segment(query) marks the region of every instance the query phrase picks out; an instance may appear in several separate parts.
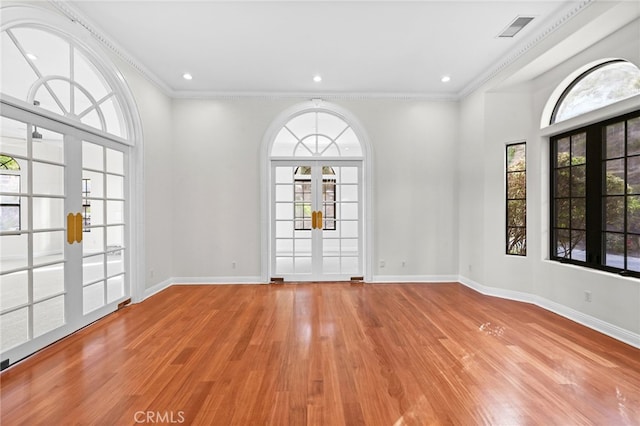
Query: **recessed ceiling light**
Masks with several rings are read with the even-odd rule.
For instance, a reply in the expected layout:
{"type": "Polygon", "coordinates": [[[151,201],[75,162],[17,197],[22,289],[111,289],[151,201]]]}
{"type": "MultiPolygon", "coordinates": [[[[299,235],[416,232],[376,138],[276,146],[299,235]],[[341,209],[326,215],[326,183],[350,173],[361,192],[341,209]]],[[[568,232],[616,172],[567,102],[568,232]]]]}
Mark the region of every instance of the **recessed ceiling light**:
{"type": "Polygon", "coordinates": [[[316,75],[313,77],[313,81],[317,83],[321,82],[322,81],[322,77],[320,75],[316,75]]]}
{"type": "Polygon", "coordinates": [[[185,73],[184,75],[183,73],[183,78],[186,80],[192,80],[193,78],[191,74],[189,73],[185,73]]]}
{"type": "Polygon", "coordinates": [[[29,59],[33,60],[37,60],[38,59],[36,55],[32,53],[26,53],[26,55],[29,59]]]}
{"type": "Polygon", "coordinates": [[[441,78],[441,80],[444,84],[445,83],[449,82],[451,80],[450,76],[446,75],[441,78]]]}

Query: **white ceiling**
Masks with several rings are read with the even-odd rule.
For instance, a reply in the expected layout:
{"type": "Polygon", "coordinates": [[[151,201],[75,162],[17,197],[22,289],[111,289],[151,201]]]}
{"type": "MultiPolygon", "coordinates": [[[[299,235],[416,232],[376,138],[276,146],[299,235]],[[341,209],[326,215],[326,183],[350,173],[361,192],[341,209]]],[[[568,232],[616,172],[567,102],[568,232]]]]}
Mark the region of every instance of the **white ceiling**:
{"type": "Polygon", "coordinates": [[[163,86],[174,94],[338,94],[416,95],[440,97],[455,97],[466,91],[494,69],[556,23],[582,1],[474,1],[289,1],[68,1],[90,27],[105,35],[163,86]],[[518,16],[534,16],[535,20],[513,39],[497,38],[498,34],[518,16]],[[186,72],[193,74],[193,80],[187,81],[181,77],[186,72]],[[322,82],[314,84],[313,77],[316,73],[322,76],[322,82]],[[451,75],[449,84],[440,82],[443,75],[451,75]]]}

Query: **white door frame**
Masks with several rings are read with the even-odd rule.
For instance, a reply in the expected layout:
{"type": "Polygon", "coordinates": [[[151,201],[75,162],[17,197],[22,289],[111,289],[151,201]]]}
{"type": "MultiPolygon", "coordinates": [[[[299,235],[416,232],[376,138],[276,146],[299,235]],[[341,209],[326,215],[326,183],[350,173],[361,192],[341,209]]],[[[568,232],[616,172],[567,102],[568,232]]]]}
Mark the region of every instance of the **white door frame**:
{"type": "MultiPolygon", "coordinates": [[[[0,99],[2,108],[2,116],[14,120],[32,124],[63,134],[65,139],[78,144],[83,140],[89,141],[113,148],[117,146],[125,148],[128,152],[125,157],[129,157],[128,166],[125,165],[129,183],[125,190],[125,196],[128,200],[130,205],[125,213],[128,230],[124,240],[129,242],[125,264],[127,269],[129,287],[125,289],[126,294],[135,300],[137,293],[143,294],[135,283],[139,273],[134,266],[139,262],[143,264],[144,255],[138,248],[142,242],[137,218],[142,213],[136,211],[137,205],[134,200],[141,198],[141,192],[137,192],[137,186],[142,183],[134,180],[138,171],[134,169],[137,165],[132,157],[135,151],[133,146],[122,144],[117,138],[111,139],[67,122],[62,117],[58,117],[51,113],[37,114],[31,111],[18,107],[6,99],[0,99]]],[[[73,309],[74,315],[70,318],[66,311],[65,318],[66,323],[62,326],[30,340],[16,347],[2,353],[2,359],[9,359],[11,364],[66,336],[114,311],[119,301],[109,303],[82,316],[82,294],[74,296],[67,291],[65,282],[65,292],[73,298],[68,303],[80,304],[80,315],[76,315],[76,305],[73,309]]],[[[81,173],[83,164],[78,164],[81,173]]],[[[69,183],[65,176],[65,186],[69,183]]],[[[65,225],[67,211],[65,206],[65,225]]],[[[65,271],[65,279],[69,272],[65,271]]],[[[77,250],[76,246],[71,250],[77,250]]],[[[144,286],[144,282],[138,284],[144,286]]],[[[68,192],[64,195],[69,196],[68,192]]]]}
{"type": "MultiPolygon", "coordinates": [[[[285,275],[274,272],[276,253],[275,249],[277,239],[275,234],[276,220],[276,199],[270,197],[270,224],[271,228],[270,239],[270,270],[273,275],[288,281],[347,281],[356,276],[362,276],[364,272],[363,238],[364,234],[362,183],[362,160],[356,160],[314,157],[295,160],[271,160],[271,175],[273,179],[276,167],[310,166],[313,171],[311,180],[313,197],[312,204],[312,210],[322,210],[322,187],[318,188],[318,184],[323,185],[321,170],[324,166],[335,168],[346,167],[356,167],[358,171],[358,223],[358,263],[360,267],[358,272],[348,273],[328,273],[323,271],[323,245],[325,237],[323,230],[311,230],[311,273],[302,275],[293,273],[285,275]],[[316,175],[320,168],[320,176],[316,175]]],[[[276,184],[272,179],[271,196],[272,197],[276,184]]],[[[341,220],[338,219],[336,223],[342,227],[341,220]]],[[[336,179],[337,188],[342,184],[336,179]]],[[[290,204],[295,205],[295,200],[290,204]]],[[[340,203],[340,199],[335,202],[340,203]]],[[[296,238],[294,237],[294,247],[296,238]]]]}
{"type": "MultiPolygon", "coordinates": [[[[365,281],[371,281],[373,274],[373,173],[373,153],[367,134],[357,118],[348,110],[338,105],[317,99],[294,105],[281,112],[274,120],[265,133],[262,141],[260,158],[261,178],[261,228],[262,240],[261,251],[262,255],[261,264],[261,278],[262,282],[268,283],[273,276],[271,268],[272,249],[272,226],[271,207],[273,198],[271,192],[273,184],[271,174],[272,160],[286,159],[284,158],[271,158],[271,148],[278,133],[288,121],[298,115],[308,112],[324,112],[335,115],[349,124],[358,138],[361,145],[363,156],[356,158],[339,158],[339,160],[358,160],[362,162],[362,217],[364,234],[362,236],[362,268],[365,281]]],[[[335,159],[312,158],[308,160],[324,160],[331,161],[335,159]]],[[[295,160],[304,161],[304,158],[286,158],[288,160],[295,160]]]]}

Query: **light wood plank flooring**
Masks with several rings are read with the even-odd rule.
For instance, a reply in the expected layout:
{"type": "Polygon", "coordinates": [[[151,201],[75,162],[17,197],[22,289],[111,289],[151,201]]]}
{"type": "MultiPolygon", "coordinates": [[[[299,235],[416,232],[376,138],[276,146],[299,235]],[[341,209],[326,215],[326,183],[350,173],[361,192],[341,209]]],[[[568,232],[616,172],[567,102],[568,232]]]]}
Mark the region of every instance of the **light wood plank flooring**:
{"type": "Polygon", "coordinates": [[[485,297],[457,283],[437,284],[355,285],[340,283],[323,284],[223,286],[174,286],[142,303],[125,308],[55,344],[0,374],[1,425],[57,425],[78,424],[123,425],[145,423],[220,425],[419,425],[442,424],[469,425],[637,425],[640,421],[640,351],[542,309],[527,304],[485,297]]]}

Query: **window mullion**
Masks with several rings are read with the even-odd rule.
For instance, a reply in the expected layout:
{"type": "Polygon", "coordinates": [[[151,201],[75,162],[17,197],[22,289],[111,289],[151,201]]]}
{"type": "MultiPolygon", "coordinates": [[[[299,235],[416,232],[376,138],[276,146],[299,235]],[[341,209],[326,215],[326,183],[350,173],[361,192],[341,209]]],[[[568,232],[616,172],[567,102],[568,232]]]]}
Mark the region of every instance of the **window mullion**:
{"type": "Polygon", "coordinates": [[[628,252],[629,248],[627,243],[628,239],[628,233],[629,229],[628,224],[628,195],[629,191],[627,190],[628,180],[628,160],[629,162],[628,153],[628,134],[627,130],[628,120],[623,121],[624,136],[624,175],[623,198],[623,236],[624,258],[624,269],[625,271],[629,269],[628,260],[628,252]]]}
{"type": "Polygon", "coordinates": [[[587,263],[600,266],[602,262],[602,236],[604,229],[602,219],[603,202],[602,191],[604,171],[602,156],[604,142],[602,126],[592,126],[587,129],[586,142],[587,157],[586,164],[586,239],[587,263]]]}

